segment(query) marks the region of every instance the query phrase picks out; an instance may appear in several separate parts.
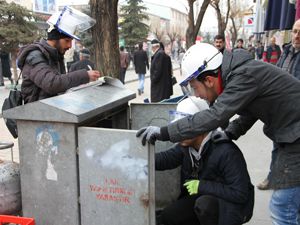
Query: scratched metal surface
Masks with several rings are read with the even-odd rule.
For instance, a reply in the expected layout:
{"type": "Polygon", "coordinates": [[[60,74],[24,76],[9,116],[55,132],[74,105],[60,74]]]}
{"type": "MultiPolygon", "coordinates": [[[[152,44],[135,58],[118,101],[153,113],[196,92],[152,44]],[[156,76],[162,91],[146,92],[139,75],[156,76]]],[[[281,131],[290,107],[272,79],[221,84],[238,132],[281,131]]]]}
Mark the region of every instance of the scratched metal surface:
{"type": "Polygon", "coordinates": [[[147,150],[148,146],[142,146],[139,139],[135,138],[135,131],[97,128],[80,127],[78,131],[79,155],[80,185],[81,221],[81,225],[97,225],[101,224],[118,225],[155,225],[154,186],[154,149],[147,150]]]}
{"type": "Polygon", "coordinates": [[[26,121],[18,120],[19,139],[21,184],[23,216],[28,217],[36,218],[35,219],[37,225],[52,225],[56,224],[65,225],[79,225],[78,185],[76,150],[76,142],[75,125],[70,124],[41,122],[26,121]]]}
{"type": "Polygon", "coordinates": [[[112,86],[105,84],[101,86],[93,86],[73,92],[66,93],[58,96],[41,100],[4,111],[2,115],[6,118],[10,118],[34,121],[47,121],[62,122],[79,123],[93,118],[94,117],[128,103],[128,101],[135,98],[135,93],[129,89],[112,86]]]}
{"type": "MultiPolygon", "coordinates": [[[[130,105],[131,113],[132,125],[131,129],[138,129],[142,127],[152,125],[159,126],[163,126],[169,124],[169,111],[176,109],[177,104],[173,103],[140,104],[135,103],[130,105]]],[[[155,171],[155,178],[156,178],[155,182],[156,204],[156,209],[160,209],[165,207],[178,198],[180,191],[180,168],[176,168],[178,169],[163,171],[155,171]]],[[[170,142],[161,142],[157,141],[155,145],[155,151],[158,152],[163,151],[169,148],[173,144],[170,142]]]]}

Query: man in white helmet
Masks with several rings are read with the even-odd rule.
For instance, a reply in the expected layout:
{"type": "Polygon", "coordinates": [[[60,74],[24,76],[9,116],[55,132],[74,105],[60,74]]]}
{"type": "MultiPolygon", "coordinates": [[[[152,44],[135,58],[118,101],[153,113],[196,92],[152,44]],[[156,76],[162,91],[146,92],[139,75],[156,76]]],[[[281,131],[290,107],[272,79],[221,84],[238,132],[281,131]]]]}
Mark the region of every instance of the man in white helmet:
{"type": "MultiPolygon", "coordinates": [[[[177,201],[166,207],[157,219],[158,224],[171,225],[182,225],[186,224],[193,225],[238,225],[249,221],[252,216],[254,201],[254,188],[250,180],[245,160],[242,153],[236,145],[219,131],[215,130],[195,136],[195,137],[183,140],[165,151],[161,152],[155,154],[155,164],[156,170],[162,170],[173,169],[181,166],[181,193],[177,201]]],[[[179,119],[193,115],[198,112],[208,110],[208,104],[203,100],[193,96],[185,99],[178,104],[176,111],[171,111],[172,123],[179,119]]]]}
{"type": "Polygon", "coordinates": [[[72,47],[72,40],[74,39],[81,40],[75,35],[77,27],[84,27],[81,25],[88,23],[90,17],[71,8],[66,7],[59,13],[51,16],[48,21],[50,25],[47,40],[43,39],[38,42],[29,45],[21,49],[17,59],[18,63],[18,67],[22,70],[23,79],[21,89],[23,99],[25,103],[27,103],[54,96],[60,93],[64,92],[70,88],[86,83],[97,80],[100,76],[99,71],[93,70],[88,71],[84,69],[76,71],[66,74],[64,63],[64,55],[66,51],[72,47]]]}
{"type": "Polygon", "coordinates": [[[278,155],[275,160],[270,179],[270,186],[274,191],[270,203],[271,217],[274,224],[282,225],[289,224],[300,224],[300,141],[300,81],[279,68],[259,61],[253,60],[251,55],[246,50],[237,50],[232,52],[224,51],[224,56],[213,46],[203,43],[191,47],[184,56],[182,67],[186,78],[180,83],[185,89],[210,102],[210,109],[182,119],[161,128],[157,127],[142,128],[138,131],[137,136],[143,136],[143,142],[153,143],[157,140],[177,142],[211,131],[225,123],[235,114],[240,114],[239,118],[231,122],[224,132],[232,139],[237,139],[248,131],[257,120],[261,120],[264,124],[264,133],[274,142],[278,145],[278,155]]]}

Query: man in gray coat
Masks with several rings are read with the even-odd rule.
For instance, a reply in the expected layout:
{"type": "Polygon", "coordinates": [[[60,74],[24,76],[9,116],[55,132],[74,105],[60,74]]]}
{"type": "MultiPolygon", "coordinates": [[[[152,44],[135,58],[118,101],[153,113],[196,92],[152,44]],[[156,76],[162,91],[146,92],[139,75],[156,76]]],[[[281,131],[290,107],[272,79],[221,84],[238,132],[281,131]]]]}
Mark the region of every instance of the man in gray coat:
{"type": "Polygon", "coordinates": [[[275,160],[270,180],[270,187],[274,190],[270,204],[271,216],[274,224],[300,224],[300,149],[300,82],[281,69],[253,59],[251,55],[245,50],[226,51],[222,54],[214,47],[208,44],[203,43],[192,46],[184,56],[182,67],[185,79],[180,83],[185,89],[206,100],[211,104],[210,108],[177,121],[161,128],[153,126],[142,128],[137,132],[137,136],[142,136],[142,143],[148,142],[154,144],[155,140],[178,142],[188,138],[192,138],[200,134],[213,130],[227,122],[235,114],[241,115],[236,120],[232,121],[226,129],[225,134],[230,138],[235,140],[246,133],[258,119],[264,123],[264,133],[274,142],[278,145],[278,155],[275,160]]]}

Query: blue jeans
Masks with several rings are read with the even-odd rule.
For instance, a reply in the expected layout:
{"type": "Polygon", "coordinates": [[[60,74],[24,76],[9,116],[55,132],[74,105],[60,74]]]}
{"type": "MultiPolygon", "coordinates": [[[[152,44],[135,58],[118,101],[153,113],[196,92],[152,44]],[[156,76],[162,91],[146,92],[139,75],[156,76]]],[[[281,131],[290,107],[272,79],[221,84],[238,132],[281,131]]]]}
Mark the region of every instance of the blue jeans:
{"type": "Polygon", "coordinates": [[[300,223],[300,186],[297,187],[284,189],[282,189],[274,190],[273,194],[272,195],[269,207],[270,207],[272,221],[273,225],[299,225],[300,223]]]}
{"type": "Polygon", "coordinates": [[[144,92],[144,86],[145,74],[138,74],[139,84],[139,85],[138,89],[142,92],[144,92]]]}

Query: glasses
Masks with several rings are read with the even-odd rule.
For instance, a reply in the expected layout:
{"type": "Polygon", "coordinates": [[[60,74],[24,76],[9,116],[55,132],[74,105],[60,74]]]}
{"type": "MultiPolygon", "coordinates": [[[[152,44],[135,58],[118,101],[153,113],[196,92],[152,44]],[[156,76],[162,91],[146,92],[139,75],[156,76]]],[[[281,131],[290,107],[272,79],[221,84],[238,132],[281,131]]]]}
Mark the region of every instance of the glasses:
{"type": "Polygon", "coordinates": [[[296,35],[300,35],[300,30],[295,29],[291,31],[293,32],[292,33],[296,35]]]}

